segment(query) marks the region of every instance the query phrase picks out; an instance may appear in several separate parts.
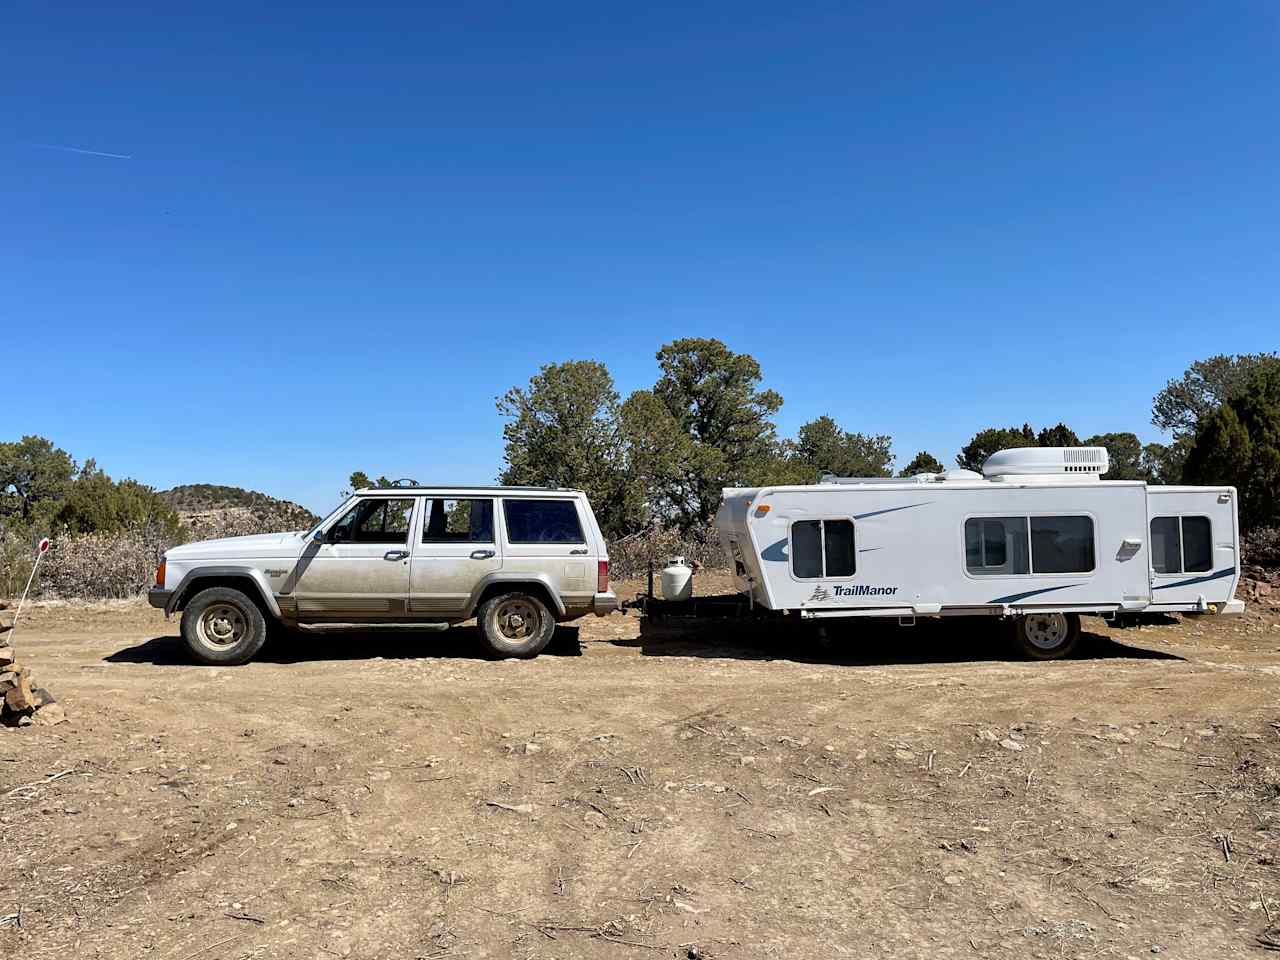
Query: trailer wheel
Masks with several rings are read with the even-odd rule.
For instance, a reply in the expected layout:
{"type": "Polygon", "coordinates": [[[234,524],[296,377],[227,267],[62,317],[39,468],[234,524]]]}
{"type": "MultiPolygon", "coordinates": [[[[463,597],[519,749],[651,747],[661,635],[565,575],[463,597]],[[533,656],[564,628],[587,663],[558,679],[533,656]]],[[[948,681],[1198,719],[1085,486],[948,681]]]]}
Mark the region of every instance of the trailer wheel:
{"type": "Polygon", "coordinates": [[[1014,624],[1013,635],[1014,641],[1020,652],[1029,659],[1048,660],[1060,659],[1069,655],[1078,644],[1081,628],[1079,615],[1058,613],[1034,613],[1017,617],[1014,624]]]}

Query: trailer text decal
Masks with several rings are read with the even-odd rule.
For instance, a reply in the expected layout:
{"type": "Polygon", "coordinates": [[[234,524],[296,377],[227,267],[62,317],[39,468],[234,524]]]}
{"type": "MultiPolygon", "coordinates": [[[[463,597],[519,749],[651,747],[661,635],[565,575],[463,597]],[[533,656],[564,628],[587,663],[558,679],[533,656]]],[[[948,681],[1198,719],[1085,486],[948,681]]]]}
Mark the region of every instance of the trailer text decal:
{"type": "Polygon", "coordinates": [[[829,589],[822,585],[817,585],[808,602],[816,602],[839,598],[873,596],[891,596],[897,593],[898,587],[894,586],[846,585],[836,585],[829,589]]]}

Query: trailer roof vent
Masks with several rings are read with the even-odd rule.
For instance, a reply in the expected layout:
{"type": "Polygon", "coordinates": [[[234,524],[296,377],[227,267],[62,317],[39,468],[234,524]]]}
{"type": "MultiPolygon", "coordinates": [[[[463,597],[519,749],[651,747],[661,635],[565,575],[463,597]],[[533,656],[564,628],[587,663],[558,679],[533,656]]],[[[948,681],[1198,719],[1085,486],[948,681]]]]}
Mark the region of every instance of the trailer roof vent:
{"type": "Polygon", "coordinates": [[[1026,447],[1002,450],[993,454],[984,462],[982,472],[988,478],[1038,476],[1053,476],[1056,480],[1068,475],[1086,480],[1097,479],[1109,469],[1108,451],[1103,447],[1026,447]]]}

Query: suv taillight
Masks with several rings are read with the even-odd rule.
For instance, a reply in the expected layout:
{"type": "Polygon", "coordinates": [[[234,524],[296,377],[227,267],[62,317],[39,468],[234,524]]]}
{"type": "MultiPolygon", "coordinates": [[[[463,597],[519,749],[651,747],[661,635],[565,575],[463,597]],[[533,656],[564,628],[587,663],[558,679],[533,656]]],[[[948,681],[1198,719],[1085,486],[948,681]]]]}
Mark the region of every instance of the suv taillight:
{"type": "Polygon", "coordinates": [[[609,586],[609,560],[601,560],[598,565],[598,579],[597,592],[602,593],[608,592],[609,586]]]}
{"type": "Polygon", "coordinates": [[[163,588],[165,584],[166,562],[163,558],[157,567],[155,585],[158,587],[163,588]]]}

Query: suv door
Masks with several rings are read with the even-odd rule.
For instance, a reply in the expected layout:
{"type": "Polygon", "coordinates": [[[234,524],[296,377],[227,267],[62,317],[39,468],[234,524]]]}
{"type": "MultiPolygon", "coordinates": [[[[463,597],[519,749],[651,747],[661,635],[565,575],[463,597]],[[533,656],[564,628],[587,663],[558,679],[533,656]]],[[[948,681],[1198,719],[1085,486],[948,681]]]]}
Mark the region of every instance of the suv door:
{"type": "Polygon", "coordinates": [[[495,534],[493,497],[456,497],[442,495],[422,499],[413,544],[410,571],[409,612],[415,616],[436,615],[448,618],[462,615],[475,586],[484,576],[502,567],[502,557],[495,534]]]}
{"type": "Polygon", "coordinates": [[[313,551],[304,549],[293,593],[296,599],[299,619],[355,622],[403,618],[409,593],[410,567],[409,533],[414,519],[414,497],[362,497],[341,517],[327,528],[323,542],[313,551]]]}
{"type": "Polygon", "coordinates": [[[580,509],[581,498],[569,496],[549,497],[511,497],[502,499],[502,520],[504,571],[526,572],[550,582],[551,588],[562,597],[567,607],[589,606],[597,583],[596,557],[599,551],[591,539],[591,525],[580,509]]]}

